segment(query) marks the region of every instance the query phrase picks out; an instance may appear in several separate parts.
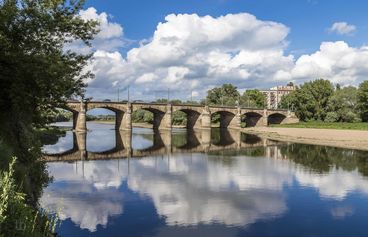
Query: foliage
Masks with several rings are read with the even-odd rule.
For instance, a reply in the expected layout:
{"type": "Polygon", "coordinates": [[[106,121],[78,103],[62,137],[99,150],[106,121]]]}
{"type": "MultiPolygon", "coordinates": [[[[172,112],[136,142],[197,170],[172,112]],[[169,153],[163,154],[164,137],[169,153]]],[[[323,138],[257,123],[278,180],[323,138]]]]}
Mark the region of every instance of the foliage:
{"type": "Polygon", "coordinates": [[[243,94],[241,98],[240,102],[242,106],[260,108],[264,108],[265,106],[265,95],[258,90],[256,89],[252,89],[254,90],[246,90],[243,94]]]}
{"type": "Polygon", "coordinates": [[[323,120],[326,116],[328,110],[328,106],[329,100],[331,96],[334,92],[333,86],[330,81],[322,79],[318,79],[304,84],[299,88],[293,92],[289,94],[282,97],[281,102],[281,107],[286,108],[290,105],[295,108],[296,115],[303,121],[314,120],[323,120]]]}
{"type": "Polygon", "coordinates": [[[143,116],[143,122],[152,124],[153,122],[153,114],[147,111],[146,110],[143,116]]]}
{"type": "Polygon", "coordinates": [[[328,110],[335,113],[337,116],[336,120],[332,121],[326,121],[329,122],[334,122],[338,121],[345,122],[359,122],[359,115],[356,113],[357,109],[357,90],[355,87],[349,86],[350,87],[346,87],[338,89],[336,87],[336,90],[332,96],[330,98],[328,104],[328,110]]]}
{"type": "Polygon", "coordinates": [[[43,115],[48,123],[62,122],[71,121],[73,118],[73,113],[69,111],[61,109],[55,109],[57,110],[52,110],[46,111],[44,115],[43,115]]]}
{"type": "Polygon", "coordinates": [[[211,115],[211,123],[214,124],[219,124],[221,119],[221,114],[219,113],[215,113],[211,115]]]}
{"type": "Polygon", "coordinates": [[[328,112],[326,115],[325,120],[323,121],[330,123],[337,122],[339,119],[339,115],[335,112],[328,112]]]}
{"type": "Polygon", "coordinates": [[[64,107],[65,100],[73,96],[83,96],[84,80],[93,76],[88,70],[84,70],[84,66],[88,63],[91,55],[84,55],[73,52],[67,50],[67,44],[77,40],[88,46],[96,33],[97,22],[83,20],[79,14],[84,4],[84,0],[41,0],[37,1],[29,0],[1,0],[0,6],[0,110],[5,112],[0,114],[0,121],[2,125],[0,129],[0,143],[11,147],[11,153],[16,155],[20,161],[14,170],[14,161],[10,164],[9,171],[2,174],[1,179],[1,235],[6,236],[51,236],[50,228],[54,225],[53,221],[49,222],[46,214],[37,211],[37,201],[41,194],[42,189],[50,180],[43,162],[35,160],[41,157],[39,134],[35,133],[34,128],[43,128],[57,107],[64,107]],[[15,229],[19,225],[26,230],[20,232],[15,229]]]}
{"type": "Polygon", "coordinates": [[[153,116],[152,112],[151,112],[144,110],[139,109],[139,110],[134,111],[132,114],[132,122],[137,123],[147,123],[152,124],[153,122],[153,116]]]}
{"type": "Polygon", "coordinates": [[[114,121],[116,116],[114,115],[108,114],[110,115],[93,115],[87,114],[86,116],[86,120],[89,121],[114,121]]]}
{"type": "Polygon", "coordinates": [[[58,127],[56,127],[51,126],[46,128],[36,130],[37,135],[43,145],[52,145],[56,144],[60,137],[65,137],[66,135],[67,128],[63,129],[58,127]]]}
{"type": "Polygon", "coordinates": [[[358,97],[358,106],[360,110],[362,120],[367,123],[368,119],[368,81],[364,81],[364,82],[360,84],[357,97],[358,97]]]}
{"type": "Polygon", "coordinates": [[[157,98],[156,103],[168,103],[168,100],[163,98],[159,99],[158,100],[157,98]]]}
{"type": "Polygon", "coordinates": [[[79,40],[88,46],[96,31],[96,21],[84,21],[78,13],[83,8],[84,0],[60,0],[56,1],[42,0],[38,1],[26,0],[2,0],[0,4],[0,86],[1,90],[0,99],[0,111],[8,111],[0,115],[1,128],[0,135],[8,137],[7,141],[16,148],[16,152],[20,160],[29,159],[33,156],[27,150],[35,144],[32,144],[33,138],[28,136],[33,126],[43,126],[47,120],[44,115],[55,108],[63,105],[65,100],[71,96],[83,94],[84,79],[92,77],[91,72],[83,70],[91,55],[83,55],[65,50],[65,45],[75,40],[79,40]]]}
{"type": "Polygon", "coordinates": [[[187,123],[187,116],[184,112],[180,111],[177,111],[172,114],[172,121],[173,125],[186,125],[187,123]]]}
{"type": "Polygon", "coordinates": [[[223,84],[222,87],[216,87],[212,89],[207,92],[207,97],[206,99],[208,104],[213,105],[229,105],[233,106],[236,105],[238,100],[239,100],[240,95],[236,87],[231,84],[223,84]]]}
{"type": "Polygon", "coordinates": [[[132,115],[132,122],[136,122],[135,123],[139,122],[143,122],[144,121],[143,117],[144,118],[145,113],[150,113],[150,112],[143,110],[137,110],[133,112],[132,115]]]}
{"type": "Polygon", "coordinates": [[[8,171],[2,172],[0,175],[0,182],[1,186],[0,193],[0,236],[38,236],[36,237],[52,236],[58,222],[58,217],[50,218],[43,212],[37,211],[31,206],[26,203],[26,195],[18,190],[14,176],[16,159],[14,157],[9,166],[8,171]]]}

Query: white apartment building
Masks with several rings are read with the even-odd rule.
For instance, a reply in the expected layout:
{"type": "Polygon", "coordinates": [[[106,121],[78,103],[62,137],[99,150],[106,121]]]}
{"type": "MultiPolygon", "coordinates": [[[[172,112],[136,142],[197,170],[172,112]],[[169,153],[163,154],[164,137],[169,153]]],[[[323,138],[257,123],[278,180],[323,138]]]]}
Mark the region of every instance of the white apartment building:
{"type": "Polygon", "coordinates": [[[296,87],[294,86],[279,86],[271,88],[268,90],[261,90],[261,92],[265,95],[266,99],[267,107],[269,109],[278,109],[279,104],[281,100],[282,96],[286,95],[290,93],[296,89],[296,87]]]}

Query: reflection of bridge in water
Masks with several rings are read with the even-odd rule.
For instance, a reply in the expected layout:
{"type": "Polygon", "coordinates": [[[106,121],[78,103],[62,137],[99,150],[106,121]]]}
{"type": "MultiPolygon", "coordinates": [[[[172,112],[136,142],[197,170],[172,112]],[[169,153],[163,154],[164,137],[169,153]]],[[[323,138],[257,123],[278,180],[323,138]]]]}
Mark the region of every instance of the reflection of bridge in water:
{"type": "Polygon", "coordinates": [[[221,130],[219,138],[214,141],[211,138],[211,130],[188,130],[186,134],[186,143],[179,146],[172,145],[172,138],[173,134],[169,131],[157,131],[153,133],[153,145],[144,149],[132,149],[132,132],[115,130],[115,147],[109,150],[98,152],[87,151],[87,132],[73,132],[73,148],[65,152],[54,154],[45,154],[44,157],[46,161],[69,161],[86,160],[113,159],[133,157],[140,157],[162,155],[176,153],[203,153],[227,150],[237,150],[245,148],[260,147],[268,147],[276,144],[278,142],[258,137],[258,136],[247,134],[242,133],[238,130],[221,130]]]}

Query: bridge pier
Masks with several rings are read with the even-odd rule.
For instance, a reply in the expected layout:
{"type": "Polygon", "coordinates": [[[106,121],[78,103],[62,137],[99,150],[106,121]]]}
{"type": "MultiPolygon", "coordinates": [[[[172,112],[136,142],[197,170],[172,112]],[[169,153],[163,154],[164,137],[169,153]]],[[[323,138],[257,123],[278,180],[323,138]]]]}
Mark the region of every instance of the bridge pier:
{"type": "Polygon", "coordinates": [[[211,130],[207,129],[203,130],[200,131],[200,136],[199,140],[202,147],[205,152],[208,152],[210,150],[211,144],[211,130]]]}
{"type": "Polygon", "coordinates": [[[87,157],[87,147],[86,143],[87,137],[87,132],[85,131],[78,131],[75,133],[77,142],[78,149],[80,153],[80,160],[85,160],[87,157]]]}
{"type": "Polygon", "coordinates": [[[268,120],[267,109],[264,109],[263,111],[263,115],[258,121],[255,126],[258,127],[264,127],[268,126],[268,120]]]}
{"type": "Polygon", "coordinates": [[[117,124],[117,128],[120,130],[131,130],[132,128],[132,107],[131,103],[128,103],[126,107],[126,111],[120,111],[117,113],[116,122],[119,122],[119,124],[117,124]]]}
{"type": "Polygon", "coordinates": [[[171,131],[164,131],[160,132],[160,135],[163,143],[167,152],[167,153],[171,153],[172,147],[172,135],[171,131]]]}
{"type": "Polygon", "coordinates": [[[87,131],[86,120],[86,112],[87,108],[86,103],[81,101],[80,104],[80,109],[78,113],[77,111],[76,118],[73,119],[73,126],[76,131],[87,131]]]}
{"type": "Polygon", "coordinates": [[[208,106],[206,105],[203,109],[201,116],[200,114],[201,124],[201,128],[204,129],[211,129],[211,114],[208,106]]]}
{"type": "Polygon", "coordinates": [[[294,112],[291,112],[289,109],[286,117],[281,123],[282,124],[289,124],[298,123],[299,121],[299,120],[296,116],[294,112]]]}
{"type": "Polygon", "coordinates": [[[241,127],[241,111],[239,107],[236,114],[230,122],[228,126],[228,128],[233,129],[240,129],[241,127]]]}
{"type": "Polygon", "coordinates": [[[161,130],[171,130],[172,128],[172,106],[171,104],[167,104],[165,113],[164,113],[162,117],[158,116],[154,116],[154,120],[155,119],[161,120],[159,121],[154,121],[154,124],[160,124],[156,127],[161,130]]]}
{"type": "Polygon", "coordinates": [[[262,116],[258,121],[255,126],[256,127],[264,127],[268,126],[268,116],[262,116]]]}

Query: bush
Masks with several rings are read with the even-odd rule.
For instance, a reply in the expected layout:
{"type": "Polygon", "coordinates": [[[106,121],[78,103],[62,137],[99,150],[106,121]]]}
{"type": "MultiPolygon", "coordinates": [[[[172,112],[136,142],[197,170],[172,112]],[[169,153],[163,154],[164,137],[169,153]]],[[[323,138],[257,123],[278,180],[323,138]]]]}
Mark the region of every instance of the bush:
{"type": "Polygon", "coordinates": [[[351,111],[348,112],[344,115],[342,117],[342,121],[345,122],[351,122],[349,123],[356,122],[361,122],[361,120],[357,114],[351,111]]]}
{"type": "Polygon", "coordinates": [[[49,219],[47,214],[43,211],[36,211],[33,207],[26,203],[26,195],[18,190],[19,189],[14,178],[15,175],[14,168],[16,162],[16,158],[13,158],[9,165],[8,171],[0,173],[0,187],[1,185],[0,194],[0,236],[17,236],[21,237],[25,236],[36,237],[45,237],[52,236],[59,221],[57,215],[49,219]]]}
{"type": "Polygon", "coordinates": [[[143,118],[143,122],[152,124],[153,122],[153,114],[150,112],[145,112],[143,118]]]}
{"type": "Polygon", "coordinates": [[[325,120],[323,121],[328,122],[337,122],[339,119],[339,117],[337,113],[335,112],[328,112],[326,115],[325,120]]]}
{"type": "Polygon", "coordinates": [[[181,111],[177,111],[172,114],[172,121],[173,125],[186,125],[187,121],[187,115],[183,112],[181,111]]]}

